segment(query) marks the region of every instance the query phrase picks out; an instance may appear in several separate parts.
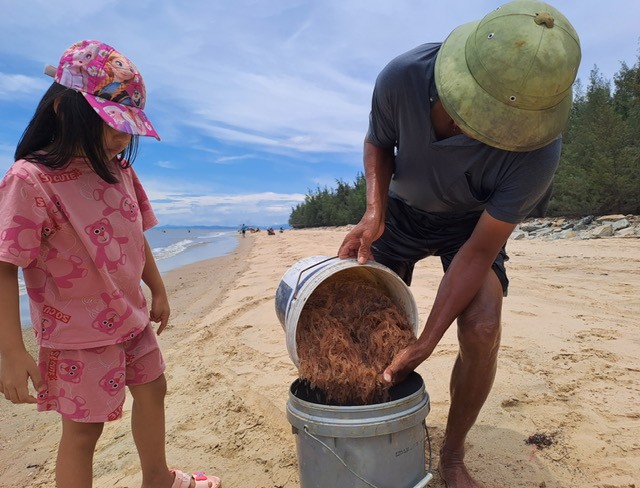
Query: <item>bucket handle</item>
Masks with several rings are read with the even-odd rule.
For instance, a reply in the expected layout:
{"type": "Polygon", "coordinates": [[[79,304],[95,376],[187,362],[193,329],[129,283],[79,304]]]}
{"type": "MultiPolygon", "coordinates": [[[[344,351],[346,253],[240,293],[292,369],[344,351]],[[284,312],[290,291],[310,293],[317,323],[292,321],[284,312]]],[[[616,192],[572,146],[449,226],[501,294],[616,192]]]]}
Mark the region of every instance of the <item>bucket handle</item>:
{"type": "MultiPolygon", "coordinates": [[[[337,453],[329,446],[324,442],[309,432],[307,427],[305,424],[304,429],[305,434],[312,438],[323,446],[337,458],[341,463],[348,470],[361,481],[367,485],[372,488],[378,488],[377,486],[371,483],[363,478],[357,473],[351,469],[337,453]]],[[[422,488],[426,487],[428,482],[432,479],[433,475],[429,470],[424,478],[419,481],[413,488],[422,488]]]]}
{"type": "Polygon", "coordinates": [[[328,258],[314,264],[306,268],[302,269],[298,275],[298,279],[297,279],[292,300],[296,300],[298,292],[298,288],[302,274],[303,273],[308,270],[324,263],[328,261],[332,260],[338,257],[339,256],[333,256],[328,258]]]}

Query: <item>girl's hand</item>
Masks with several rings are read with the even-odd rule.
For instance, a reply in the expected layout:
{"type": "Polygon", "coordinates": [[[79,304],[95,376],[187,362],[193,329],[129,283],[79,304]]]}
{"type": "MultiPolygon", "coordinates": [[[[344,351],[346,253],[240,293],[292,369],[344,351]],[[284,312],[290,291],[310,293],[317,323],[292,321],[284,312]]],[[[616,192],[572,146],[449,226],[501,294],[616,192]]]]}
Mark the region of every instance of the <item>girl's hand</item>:
{"type": "Polygon", "coordinates": [[[168,322],[170,314],[170,308],[167,296],[165,293],[157,295],[159,296],[152,295],[152,300],[150,312],[150,320],[157,323],[159,322],[160,324],[157,330],[158,335],[164,330],[168,322]]]}
{"type": "Polygon", "coordinates": [[[37,399],[29,393],[28,383],[29,377],[34,387],[38,392],[43,386],[40,371],[36,363],[29,353],[25,349],[17,352],[5,353],[0,359],[0,393],[4,394],[5,398],[15,404],[26,403],[37,403],[37,399]]]}

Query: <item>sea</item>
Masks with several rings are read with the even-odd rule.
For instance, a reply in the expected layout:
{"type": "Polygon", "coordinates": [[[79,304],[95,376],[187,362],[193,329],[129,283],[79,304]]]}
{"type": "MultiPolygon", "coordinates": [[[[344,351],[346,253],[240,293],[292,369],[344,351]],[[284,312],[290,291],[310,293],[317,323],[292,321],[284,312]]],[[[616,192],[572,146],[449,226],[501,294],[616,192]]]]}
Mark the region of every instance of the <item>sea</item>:
{"type": "MultiPolygon", "coordinates": [[[[236,228],[190,226],[180,227],[162,227],[149,228],[145,233],[158,267],[161,274],[176,268],[211,258],[224,256],[232,252],[237,246],[240,235],[236,228]]],[[[31,325],[27,293],[21,270],[19,276],[20,304],[20,312],[22,327],[27,327],[31,325]]]]}

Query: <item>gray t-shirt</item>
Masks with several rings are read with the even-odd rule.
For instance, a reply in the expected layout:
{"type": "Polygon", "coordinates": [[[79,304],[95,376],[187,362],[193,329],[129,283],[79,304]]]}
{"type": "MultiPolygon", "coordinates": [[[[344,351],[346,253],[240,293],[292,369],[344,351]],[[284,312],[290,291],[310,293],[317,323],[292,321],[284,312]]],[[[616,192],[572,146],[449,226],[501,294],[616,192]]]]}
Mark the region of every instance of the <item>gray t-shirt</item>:
{"type": "Polygon", "coordinates": [[[430,108],[437,96],[434,80],[434,65],[441,43],[423,44],[393,59],[379,74],[374,88],[367,141],[377,146],[386,148],[395,147],[395,166],[389,194],[399,198],[412,207],[431,213],[446,213],[477,212],[485,209],[492,217],[515,225],[528,216],[540,216],[546,208],[550,196],[553,177],[558,165],[561,148],[561,138],[540,149],[528,152],[512,152],[494,148],[462,134],[438,141],[431,125],[430,108]]]}

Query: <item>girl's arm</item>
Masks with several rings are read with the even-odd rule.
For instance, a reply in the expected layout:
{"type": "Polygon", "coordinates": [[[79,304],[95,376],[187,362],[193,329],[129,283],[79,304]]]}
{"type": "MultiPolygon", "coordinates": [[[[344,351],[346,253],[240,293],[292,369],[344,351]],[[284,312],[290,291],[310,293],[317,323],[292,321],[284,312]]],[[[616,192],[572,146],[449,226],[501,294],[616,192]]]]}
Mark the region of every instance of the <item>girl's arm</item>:
{"type": "Polygon", "coordinates": [[[146,259],[142,274],[142,280],[150,289],[152,301],[150,312],[150,319],[154,322],[160,322],[157,332],[158,336],[163,331],[167,324],[170,313],[170,308],[167,295],[164,284],[149,245],[145,236],[145,253],[146,259]]]}
{"type": "Polygon", "coordinates": [[[4,394],[5,398],[15,403],[37,403],[36,398],[29,393],[28,382],[30,377],[35,390],[39,390],[42,386],[40,371],[32,356],[27,352],[23,339],[20,321],[18,281],[18,266],[0,261],[0,393],[4,394]]]}

